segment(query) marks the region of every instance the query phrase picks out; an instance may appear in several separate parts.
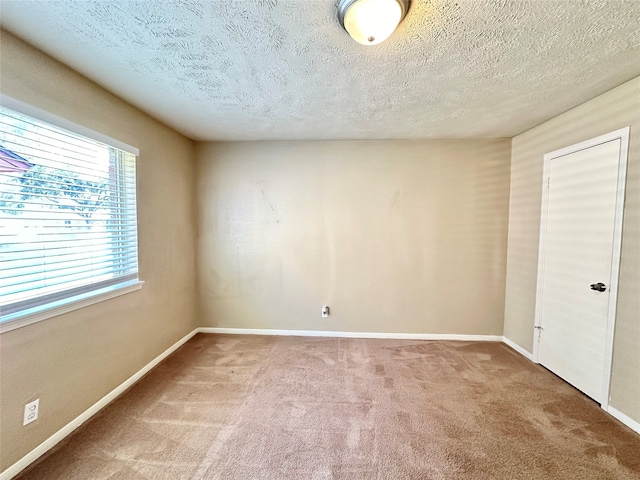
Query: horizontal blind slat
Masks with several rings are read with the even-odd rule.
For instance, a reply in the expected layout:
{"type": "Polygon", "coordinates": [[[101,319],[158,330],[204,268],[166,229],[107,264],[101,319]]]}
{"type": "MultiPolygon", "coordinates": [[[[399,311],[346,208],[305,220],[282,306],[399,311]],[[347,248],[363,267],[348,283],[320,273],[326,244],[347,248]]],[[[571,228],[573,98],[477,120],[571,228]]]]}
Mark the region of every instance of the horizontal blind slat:
{"type": "MultiPolygon", "coordinates": [[[[20,294],[24,294],[31,291],[30,295],[38,294],[37,290],[50,287],[64,286],[65,284],[82,282],[87,283],[91,283],[92,279],[98,278],[103,279],[107,276],[111,278],[115,277],[113,269],[106,268],[90,272],[83,272],[76,274],[70,274],[63,277],[55,277],[51,279],[47,279],[21,284],[17,284],[6,287],[0,287],[0,297],[11,296],[15,297],[20,294]]],[[[132,273],[131,270],[119,269],[125,274],[132,273]]]]}
{"type": "MultiPolygon", "coordinates": [[[[92,250],[77,252],[75,248],[73,252],[63,253],[58,253],[54,255],[48,256],[31,257],[24,259],[7,260],[2,262],[2,271],[0,271],[0,279],[11,276],[20,269],[26,270],[27,269],[39,269],[42,265],[36,263],[37,260],[49,260],[58,259],[58,262],[47,262],[47,265],[52,265],[58,263],[63,263],[69,261],[73,261],[68,257],[83,255],[92,250]]],[[[111,257],[115,255],[118,256],[127,256],[132,258],[137,257],[137,246],[133,245],[124,247],[117,247],[117,252],[94,257],[91,257],[95,259],[105,256],[111,257]]]]}
{"type": "Polygon", "coordinates": [[[1,139],[4,147],[13,150],[19,150],[24,157],[29,157],[29,160],[50,160],[55,156],[60,163],[78,167],[78,172],[85,170],[92,170],[92,166],[100,167],[101,163],[95,157],[109,157],[109,149],[105,147],[96,148],[95,150],[84,153],[72,150],[73,145],[64,143],[59,141],[57,145],[38,141],[38,146],[30,145],[29,143],[21,141],[19,137],[5,136],[1,139]],[[45,149],[40,147],[50,147],[50,150],[45,149]]]}
{"type": "MultiPolygon", "coordinates": [[[[75,167],[58,159],[55,160],[49,157],[33,156],[14,148],[9,149],[15,152],[20,152],[21,156],[37,167],[39,166],[50,171],[40,170],[33,172],[38,173],[42,177],[73,178],[89,181],[98,182],[109,178],[110,169],[113,167],[106,164],[102,169],[90,168],[86,166],[71,168],[69,167],[75,167]]],[[[112,176],[115,178],[122,175],[121,173],[116,173],[112,176]]],[[[8,142],[2,142],[6,145],[10,145],[8,142]]],[[[50,181],[54,181],[49,178],[50,181]]]]}
{"type": "MultiPolygon", "coordinates": [[[[6,255],[7,258],[3,259],[1,263],[2,269],[14,262],[17,262],[33,260],[41,258],[44,256],[49,257],[61,257],[67,255],[73,255],[77,252],[82,253],[90,253],[95,248],[94,245],[71,245],[69,246],[65,246],[50,248],[45,251],[41,250],[24,250],[12,253],[20,253],[29,254],[33,256],[26,256],[22,255],[18,256],[14,255],[6,255]]],[[[115,242],[114,248],[119,250],[125,248],[137,251],[137,243],[128,241],[130,242],[115,242]]]]}
{"type": "Polygon", "coordinates": [[[74,234],[74,230],[82,228],[104,227],[113,228],[131,225],[137,225],[135,221],[128,218],[126,211],[118,211],[112,216],[105,215],[95,219],[91,218],[88,221],[81,217],[58,217],[54,218],[36,217],[31,217],[27,219],[13,218],[5,218],[5,225],[0,226],[0,238],[4,235],[16,235],[20,233],[30,233],[24,231],[20,232],[10,231],[12,224],[22,225],[26,228],[34,228],[47,230],[60,229],[62,234],[74,234]],[[73,224],[61,224],[62,221],[84,222],[78,225],[73,224]],[[124,219],[112,218],[117,215],[124,219]]]}
{"type": "Polygon", "coordinates": [[[89,277],[94,276],[100,272],[128,270],[137,263],[134,259],[127,259],[127,261],[114,262],[108,261],[99,263],[83,264],[79,266],[60,269],[47,270],[45,279],[39,273],[33,274],[19,275],[12,277],[0,279],[0,292],[5,288],[30,284],[38,284],[42,282],[49,284],[52,280],[67,278],[72,276],[89,277]]]}
{"type": "MultiPolygon", "coordinates": [[[[56,235],[41,234],[38,236],[44,236],[51,237],[51,239],[43,240],[45,239],[29,242],[6,242],[2,245],[18,245],[29,244],[33,245],[40,244],[50,244],[54,242],[64,242],[73,241],[82,242],[95,241],[105,239],[110,239],[113,237],[107,233],[107,236],[99,236],[93,232],[86,232],[82,239],[72,240],[64,239],[55,239],[56,235]],[[95,236],[88,236],[93,235],[95,236]]],[[[133,233],[118,236],[118,238],[137,238],[137,234],[133,233]]],[[[74,235],[82,235],[82,232],[80,232],[74,235]]],[[[1,249],[0,253],[2,253],[1,249]]]]}
{"type": "Polygon", "coordinates": [[[121,253],[112,253],[110,252],[90,257],[86,257],[81,253],[75,256],[79,258],[71,258],[67,256],[61,258],[56,256],[40,258],[41,263],[36,263],[32,261],[27,265],[18,266],[11,268],[3,268],[0,271],[0,280],[4,279],[21,277],[26,275],[39,274],[43,272],[55,272],[66,269],[83,267],[88,266],[94,266],[107,263],[112,264],[125,260],[129,261],[137,256],[131,251],[124,251],[121,253]]]}
{"type": "Polygon", "coordinates": [[[26,125],[34,127],[39,135],[41,131],[51,132],[57,135],[64,136],[77,141],[82,141],[88,144],[103,144],[97,141],[63,129],[41,122],[36,119],[33,119],[27,116],[5,108],[3,111],[3,123],[8,126],[13,126],[13,124],[7,123],[7,119],[14,119],[26,125]]]}
{"type": "MultiPolygon", "coordinates": [[[[103,175],[101,176],[95,175],[96,179],[88,179],[77,177],[57,175],[52,175],[40,172],[39,177],[47,177],[46,182],[53,186],[57,185],[68,186],[68,184],[61,180],[65,179],[74,180],[84,180],[96,183],[103,181],[110,186],[114,186],[117,184],[119,187],[126,186],[133,188],[135,185],[135,181],[121,174],[114,175],[110,178],[103,175]]],[[[15,193],[11,189],[5,187],[21,187],[25,184],[17,177],[8,178],[5,174],[5,179],[0,181],[0,185],[4,193],[15,193]]],[[[71,190],[60,188],[37,187],[39,188],[64,192],[72,192],[71,190]]],[[[54,170],[61,170],[54,167],[49,167],[54,170]]],[[[33,175],[27,178],[35,178],[33,175]]]]}
{"type": "MultiPolygon", "coordinates": [[[[21,290],[17,290],[10,293],[0,293],[0,296],[9,300],[8,306],[16,302],[28,300],[30,298],[36,298],[44,293],[58,292],[62,292],[67,289],[77,287],[82,285],[89,286],[93,283],[97,283],[109,279],[117,279],[110,271],[89,276],[73,278],[69,277],[60,282],[53,282],[35,287],[32,285],[27,288],[21,290]]],[[[127,272],[122,276],[128,276],[133,272],[127,272]]]]}

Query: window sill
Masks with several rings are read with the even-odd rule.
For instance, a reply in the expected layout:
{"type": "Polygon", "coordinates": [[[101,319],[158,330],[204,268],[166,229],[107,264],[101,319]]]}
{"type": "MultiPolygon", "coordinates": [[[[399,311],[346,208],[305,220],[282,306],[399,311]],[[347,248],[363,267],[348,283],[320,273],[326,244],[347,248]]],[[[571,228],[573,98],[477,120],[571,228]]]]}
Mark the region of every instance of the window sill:
{"type": "Polygon", "coordinates": [[[52,303],[10,315],[0,321],[0,334],[57,316],[94,304],[141,289],[145,282],[138,280],[134,280],[128,282],[104,288],[52,303]]]}

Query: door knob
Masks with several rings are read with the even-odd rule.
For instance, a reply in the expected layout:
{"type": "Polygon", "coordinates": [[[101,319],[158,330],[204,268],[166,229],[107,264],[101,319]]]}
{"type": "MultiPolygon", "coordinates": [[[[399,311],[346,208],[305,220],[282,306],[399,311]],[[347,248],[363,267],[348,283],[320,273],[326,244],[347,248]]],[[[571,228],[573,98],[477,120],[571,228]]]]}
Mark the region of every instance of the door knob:
{"type": "Polygon", "coordinates": [[[597,291],[602,292],[606,291],[606,285],[600,282],[597,283],[589,285],[591,289],[597,291]]]}

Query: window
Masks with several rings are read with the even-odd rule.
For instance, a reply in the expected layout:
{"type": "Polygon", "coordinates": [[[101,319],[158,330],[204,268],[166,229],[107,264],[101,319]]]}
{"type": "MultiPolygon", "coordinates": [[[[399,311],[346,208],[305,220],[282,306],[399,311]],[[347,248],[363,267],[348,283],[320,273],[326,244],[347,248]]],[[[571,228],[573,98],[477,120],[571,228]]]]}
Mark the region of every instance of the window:
{"type": "Polygon", "coordinates": [[[138,284],[138,270],[135,163],[137,150],[128,151],[58,127],[4,107],[0,107],[0,320],[1,324],[33,315],[47,317],[46,311],[64,308],[77,302],[94,303],[90,299],[138,284]]]}

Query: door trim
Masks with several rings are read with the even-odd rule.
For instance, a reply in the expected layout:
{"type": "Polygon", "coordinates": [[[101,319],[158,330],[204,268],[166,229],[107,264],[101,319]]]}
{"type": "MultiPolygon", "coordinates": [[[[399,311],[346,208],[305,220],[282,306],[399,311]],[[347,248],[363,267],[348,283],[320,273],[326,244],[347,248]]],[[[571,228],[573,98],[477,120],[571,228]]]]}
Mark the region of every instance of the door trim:
{"type": "Polygon", "coordinates": [[[542,322],[542,313],[545,251],[547,230],[546,232],[549,197],[548,182],[551,160],[618,139],[620,140],[620,152],[618,164],[618,175],[612,259],[612,268],[609,289],[610,294],[608,307],[603,372],[603,388],[601,396],[601,407],[607,411],[609,404],[611,371],[618,290],[622,235],[623,214],[630,126],[551,152],[544,155],[544,161],[542,183],[542,204],[541,213],[535,314],[534,331],[533,362],[538,363],[540,332],[538,328],[542,322]]]}

